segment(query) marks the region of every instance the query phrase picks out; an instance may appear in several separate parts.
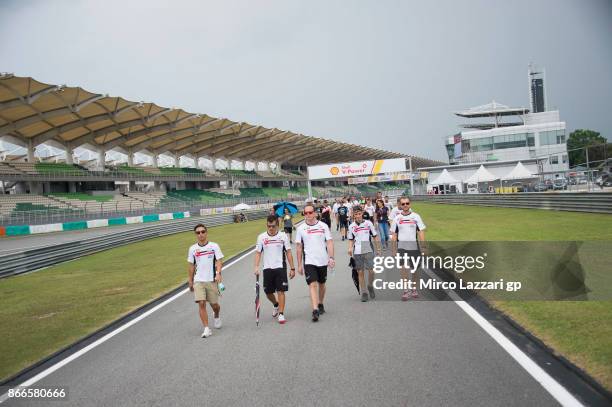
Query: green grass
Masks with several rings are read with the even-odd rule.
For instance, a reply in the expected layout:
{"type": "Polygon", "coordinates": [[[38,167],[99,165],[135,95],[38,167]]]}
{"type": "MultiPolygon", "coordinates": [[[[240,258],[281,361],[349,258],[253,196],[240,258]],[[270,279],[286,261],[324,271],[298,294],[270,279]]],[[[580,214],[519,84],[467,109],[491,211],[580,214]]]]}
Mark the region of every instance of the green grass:
{"type": "MultiPolygon", "coordinates": [[[[0,378],[6,378],[61,348],[70,344],[186,281],[187,277],[186,253],[188,248],[195,240],[192,232],[178,234],[144,241],[98,253],[35,273],[0,280],[0,329],[2,333],[0,359],[0,378]],[[146,253],[146,256],[134,256],[134,253],[146,253]]],[[[210,228],[210,240],[219,243],[226,257],[230,257],[252,246],[257,236],[264,229],[265,220],[260,220],[241,224],[233,224],[210,228]],[[238,232],[242,239],[235,239],[238,232]]]]}
{"type": "Polygon", "coordinates": [[[565,302],[535,301],[496,301],[491,304],[508,315],[522,326],[534,334],[558,354],[562,355],[586,371],[608,389],[612,389],[612,301],[587,301],[565,302]]]}
{"type": "Polygon", "coordinates": [[[612,216],[604,214],[597,214],[530,209],[518,209],[427,203],[415,201],[412,206],[413,210],[421,215],[427,226],[427,238],[442,241],[488,241],[492,240],[521,241],[539,240],[554,241],[612,240],[612,216]]]}
{"type": "MultiPolygon", "coordinates": [[[[413,202],[413,210],[421,215],[427,226],[427,239],[442,241],[485,241],[489,240],[512,241],[596,241],[584,246],[586,250],[592,250],[605,241],[612,241],[612,215],[526,209],[519,209],[437,204],[413,202]]],[[[600,301],[491,301],[492,305],[512,318],[557,352],[585,370],[607,388],[612,390],[612,300],[600,301]]],[[[599,257],[594,254],[582,261],[588,264],[595,263],[599,257]]],[[[600,263],[595,266],[600,270],[607,270],[606,265],[600,263]]],[[[608,284],[605,289],[612,289],[608,284]]]]}

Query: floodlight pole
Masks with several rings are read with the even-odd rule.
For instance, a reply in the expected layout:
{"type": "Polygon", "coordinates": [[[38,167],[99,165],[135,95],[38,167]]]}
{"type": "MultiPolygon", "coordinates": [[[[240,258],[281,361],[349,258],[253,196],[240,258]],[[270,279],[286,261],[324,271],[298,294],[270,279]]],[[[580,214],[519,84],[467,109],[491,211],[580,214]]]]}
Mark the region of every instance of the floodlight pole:
{"type": "Polygon", "coordinates": [[[410,179],[410,195],[413,196],[414,194],[413,172],[412,163],[412,158],[410,155],[408,158],[409,163],[410,179]]]}
{"type": "Polygon", "coordinates": [[[312,192],[311,182],[310,178],[309,167],[307,167],[307,176],[308,182],[307,180],[308,195],[308,199],[311,201],[313,201],[312,192]]]}
{"type": "Polygon", "coordinates": [[[590,192],[591,190],[591,182],[592,178],[589,166],[588,146],[588,144],[585,148],[586,155],[587,175],[587,191],[590,192]]]}

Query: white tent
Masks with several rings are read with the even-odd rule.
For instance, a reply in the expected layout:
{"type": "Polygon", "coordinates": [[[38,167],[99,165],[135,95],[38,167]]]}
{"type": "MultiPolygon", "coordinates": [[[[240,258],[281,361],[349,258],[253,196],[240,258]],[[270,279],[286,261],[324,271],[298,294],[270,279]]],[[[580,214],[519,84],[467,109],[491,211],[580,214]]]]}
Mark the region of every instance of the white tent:
{"type": "Polygon", "coordinates": [[[444,169],[440,175],[435,179],[434,180],[429,182],[430,185],[441,185],[456,184],[460,183],[460,181],[454,178],[447,170],[448,169],[444,169]]]}
{"type": "Polygon", "coordinates": [[[523,179],[530,178],[537,178],[537,175],[534,175],[519,161],[515,167],[507,174],[501,179],[504,180],[523,179]]]}
{"type": "Polygon", "coordinates": [[[500,178],[486,169],[482,164],[478,169],[478,170],[465,180],[464,182],[468,183],[489,182],[493,181],[500,178]]]}

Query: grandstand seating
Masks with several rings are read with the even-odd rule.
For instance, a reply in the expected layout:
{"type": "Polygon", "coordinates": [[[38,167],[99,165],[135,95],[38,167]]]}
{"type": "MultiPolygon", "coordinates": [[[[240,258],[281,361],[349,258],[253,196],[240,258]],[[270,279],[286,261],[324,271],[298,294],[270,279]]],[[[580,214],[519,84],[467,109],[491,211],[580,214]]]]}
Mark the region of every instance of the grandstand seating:
{"type": "Polygon", "coordinates": [[[205,174],[202,170],[194,168],[182,167],[160,167],[159,170],[162,175],[183,176],[181,175],[203,175],[205,174]]]}
{"type": "Polygon", "coordinates": [[[187,190],[179,190],[168,192],[167,195],[168,197],[172,198],[186,202],[196,201],[201,202],[205,202],[216,201],[231,198],[232,196],[216,192],[206,191],[204,190],[191,189],[187,190]]]}
{"type": "Polygon", "coordinates": [[[152,208],[157,206],[160,202],[166,195],[164,192],[150,192],[146,193],[142,192],[127,192],[126,195],[131,198],[135,199],[144,203],[146,208],[152,208]]]}
{"type": "Polygon", "coordinates": [[[7,163],[1,162],[0,163],[0,174],[22,174],[23,172],[15,168],[7,163]]]}
{"type": "Polygon", "coordinates": [[[91,213],[119,211],[127,211],[136,209],[149,208],[154,206],[149,206],[144,202],[128,196],[118,195],[91,195],[80,193],[60,193],[49,196],[72,207],[91,213]]]}
{"type": "Polygon", "coordinates": [[[74,176],[84,175],[88,175],[88,172],[80,166],[60,163],[46,163],[13,162],[5,164],[18,170],[23,173],[33,175],[56,174],[60,173],[62,174],[74,176]]]}
{"type": "Polygon", "coordinates": [[[289,191],[288,189],[267,187],[263,188],[249,187],[251,188],[240,188],[241,197],[246,198],[255,198],[259,197],[264,198],[286,198],[289,191]]]}
{"type": "MultiPolygon", "coordinates": [[[[136,177],[140,175],[145,176],[170,176],[181,177],[179,176],[224,177],[231,176],[239,178],[244,177],[265,179],[268,178],[277,178],[281,176],[291,179],[300,179],[304,175],[299,175],[283,170],[279,170],[279,172],[232,169],[223,169],[219,170],[182,167],[149,167],[131,166],[120,164],[122,165],[109,165],[105,167],[105,172],[110,173],[131,175],[136,177]]],[[[5,174],[16,175],[14,174],[37,175],[74,176],[97,176],[101,175],[99,171],[94,169],[90,169],[74,164],[40,162],[36,163],[9,161],[0,163],[0,175],[5,174]]]]}
{"type": "Polygon", "coordinates": [[[267,196],[263,190],[262,188],[256,188],[253,187],[249,188],[240,188],[240,196],[244,198],[257,197],[263,197],[267,196]]]}
{"type": "Polygon", "coordinates": [[[70,210],[73,208],[68,204],[45,196],[30,194],[5,194],[0,196],[0,216],[7,216],[15,212],[25,211],[29,212],[33,211],[64,210],[70,210]]]}
{"type": "Polygon", "coordinates": [[[106,169],[111,171],[120,173],[145,175],[146,173],[145,169],[141,167],[120,166],[114,167],[108,167],[107,165],[106,169]]]}
{"type": "Polygon", "coordinates": [[[258,171],[260,170],[256,171],[256,174],[264,178],[275,178],[279,176],[279,175],[274,173],[270,171],[258,171]]]}
{"type": "Polygon", "coordinates": [[[230,169],[221,169],[220,172],[227,175],[242,176],[253,176],[257,174],[254,170],[250,170],[230,169]]]}

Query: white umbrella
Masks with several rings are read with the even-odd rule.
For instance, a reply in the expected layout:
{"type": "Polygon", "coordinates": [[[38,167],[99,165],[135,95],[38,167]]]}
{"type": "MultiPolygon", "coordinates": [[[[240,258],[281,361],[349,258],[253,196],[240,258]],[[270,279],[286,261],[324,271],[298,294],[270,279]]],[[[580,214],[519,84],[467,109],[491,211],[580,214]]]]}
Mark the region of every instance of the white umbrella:
{"type": "Polygon", "coordinates": [[[251,205],[250,207],[249,205],[244,203],[240,203],[233,207],[233,209],[234,211],[247,210],[251,209],[251,205]]]}

